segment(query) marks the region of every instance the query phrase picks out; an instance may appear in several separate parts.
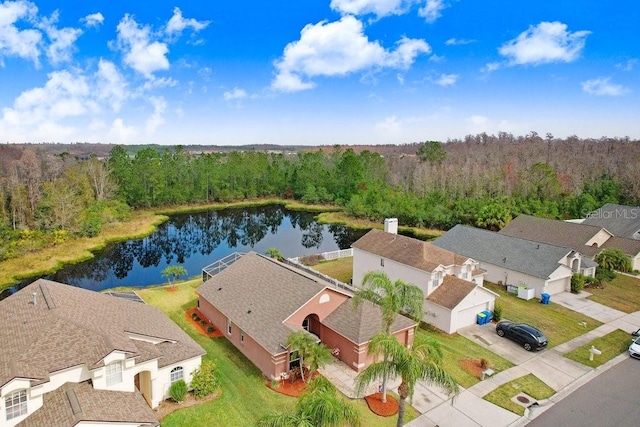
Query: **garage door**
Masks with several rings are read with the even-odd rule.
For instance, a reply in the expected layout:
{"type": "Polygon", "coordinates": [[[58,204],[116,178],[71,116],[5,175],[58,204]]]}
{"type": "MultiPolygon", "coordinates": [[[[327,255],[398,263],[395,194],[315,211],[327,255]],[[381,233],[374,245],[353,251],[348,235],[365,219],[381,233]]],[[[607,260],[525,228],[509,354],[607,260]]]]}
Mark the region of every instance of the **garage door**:
{"type": "Polygon", "coordinates": [[[477,314],[487,309],[487,303],[483,303],[473,307],[462,310],[458,312],[456,324],[457,328],[456,329],[471,325],[476,323],[477,318],[477,314]]]}
{"type": "Polygon", "coordinates": [[[545,292],[551,294],[551,295],[559,293],[570,289],[570,278],[564,278],[548,282],[547,286],[545,288],[545,292]]]}

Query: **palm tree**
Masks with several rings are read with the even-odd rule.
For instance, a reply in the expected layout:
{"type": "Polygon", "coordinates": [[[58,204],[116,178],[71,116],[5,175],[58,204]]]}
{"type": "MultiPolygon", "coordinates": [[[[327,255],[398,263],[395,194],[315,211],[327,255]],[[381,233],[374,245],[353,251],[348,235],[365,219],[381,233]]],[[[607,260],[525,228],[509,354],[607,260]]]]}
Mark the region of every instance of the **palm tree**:
{"type": "Polygon", "coordinates": [[[300,359],[301,380],[305,381],[304,376],[304,362],[308,355],[314,350],[311,349],[317,345],[316,339],[306,331],[302,330],[294,332],[288,336],[286,344],[290,349],[292,351],[297,351],[300,359]]]}
{"type": "Polygon", "coordinates": [[[258,419],[257,427],[342,427],[346,425],[356,427],[360,425],[360,415],[356,408],[338,394],[336,388],[327,380],[323,377],[318,377],[310,382],[304,395],[298,400],[294,412],[290,414],[284,413],[269,414],[258,419]]]}
{"type": "MultiPolygon", "coordinates": [[[[383,329],[385,333],[389,334],[392,325],[398,313],[402,311],[410,316],[415,320],[419,322],[423,317],[424,295],[422,289],[415,285],[405,282],[399,278],[393,283],[386,273],[379,271],[374,271],[366,274],[363,279],[362,288],[357,289],[354,295],[353,300],[354,308],[357,308],[365,299],[379,305],[382,310],[382,315],[383,329]]],[[[382,401],[386,403],[387,382],[388,376],[384,375],[382,378],[382,401]]],[[[384,360],[386,361],[388,355],[384,354],[384,360]]]]}
{"type": "Polygon", "coordinates": [[[274,247],[270,247],[265,251],[266,255],[279,261],[283,261],[284,257],[279,249],[274,247]]]}
{"type": "Polygon", "coordinates": [[[315,371],[331,362],[333,359],[331,350],[322,343],[319,343],[315,345],[308,348],[308,352],[305,356],[305,359],[309,366],[309,376],[307,381],[310,381],[312,376],[315,371]]]}
{"type": "Polygon", "coordinates": [[[373,355],[388,354],[388,359],[370,365],[356,377],[356,394],[361,394],[367,385],[389,374],[401,377],[401,383],[398,389],[400,399],[397,426],[402,427],[407,398],[413,396],[415,386],[418,381],[423,381],[443,387],[449,395],[459,392],[459,388],[453,377],[441,367],[443,355],[438,341],[432,338],[415,337],[413,346],[407,347],[402,344],[392,335],[385,333],[381,333],[372,339],[368,348],[368,353],[373,355]]]}
{"type": "Polygon", "coordinates": [[[161,274],[166,277],[170,285],[174,286],[174,281],[178,280],[180,276],[187,275],[187,270],[182,266],[169,266],[162,270],[161,274]]]}

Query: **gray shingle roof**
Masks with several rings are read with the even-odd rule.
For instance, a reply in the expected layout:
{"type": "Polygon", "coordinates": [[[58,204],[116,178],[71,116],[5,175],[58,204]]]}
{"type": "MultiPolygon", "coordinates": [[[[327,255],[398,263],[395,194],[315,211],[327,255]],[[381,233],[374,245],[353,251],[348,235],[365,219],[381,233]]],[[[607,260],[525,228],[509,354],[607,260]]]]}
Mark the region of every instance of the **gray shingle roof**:
{"type": "Polygon", "coordinates": [[[81,383],[67,383],[55,390],[44,395],[43,406],[17,425],[17,427],[42,427],[63,426],[68,427],[73,426],[82,421],[89,422],[117,422],[155,426],[159,425],[156,416],[139,392],[129,392],[102,390],[95,390],[88,381],[81,383]]]}
{"type": "Polygon", "coordinates": [[[386,232],[377,229],[373,229],[352,244],[352,247],[358,249],[387,258],[412,267],[426,271],[431,272],[440,265],[448,266],[453,265],[462,265],[468,258],[433,245],[433,244],[409,237],[386,232]]]}
{"type": "MultiPolygon", "coordinates": [[[[197,292],[246,333],[272,354],[278,354],[285,351],[283,346],[295,328],[283,322],[302,306],[326,288],[333,288],[329,283],[282,263],[253,252],[249,252],[199,287],[197,292]]],[[[372,304],[362,304],[357,312],[353,311],[350,300],[347,300],[321,322],[356,343],[362,343],[368,341],[370,337],[381,331],[382,317],[380,308],[372,304]]],[[[404,316],[399,316],[393,326],[393,332],[416,324],[404,316]]]]}
{"type": "MultiPolygon", "coordinates": [[[[324,319],[322,323],[357,344],[363,344],[369,341],[376,335],[381,332],[383,327],[382,320],[382,313],[380,307],[368,301],[363,301],[355,310],[351,298],[342,304],[324,319]]],[[[411,328],[417,325],[416,322],[405,316],[398,314],[395,319],[391,327],[391,333],[411,328]]]]}
{"type": "Polygon", "coordinates": [[[452,310],[468,295],[475,289],[477,285],[469,281],[465,280],[449,275],[445,275],[443,279],[443,283],[438,286],[426,299],[431,302],[446,308],[452,310]]]}
{"type": "Polygon", "coordinates": [[[570,248],[542,243],[485,230],[462,225],[457,225],[432,243],[437,246],[469,257],[479,261],[502,266],[510,270],[519,272],[536,277],[546,279],[560,266],[559,261],[570,252],[570,248]]]}
{"type": "Polygon", "coordinates": [[[591,257],[598,253],[600,249],[585,245],[589,240],[601,231],[601,227],[532,216],[528,215],[519,215],[502,228],[499,233],[505,235],[536,241],[559,246],[569,247],[579,252],[591,257]]]}
{"type": "Polygon", "coordinates": [[[586,243],[604,227],[582,223],[576,223],[524,215],[519,215],[500,230],[500,234],[523,238],[554,245],[569,247],[589,257],[593,257],[604,248],[617,248],[630,255],[635,256],[640,252],[640,241],[621,237],[611,237],[600,247],[587,246],[586,243]]]}
{"type": "Polygon", "coordinates": [[[595,211],[588,214],[582,224],[593,225],[605,228],[616,236],[632,239],[640,239],[640,207],[610,204],[606,204],[595,211]]]}
{"type": "Polygon", "coordinates": [[[326,287],[326,283],[318,279],[310,277],[284,264],[253,252],[249,252],[199,287],[197,292],[261,345],[272,354],[278,354],[284,351],[283,347],[289,335],[293,331],[292,327],[284,324],[284,320],[326,287]]]}
{"type": "Polygon", "coordinates": [[[47,381],[49,373],[70,367],[84,364],[90,369],[100,366],[104,357],[115,350],[126,352],[128,357],[151,358],[149,346],[130,338],[128,334],[137,334],[166,340],[153,348],[160,367],[201,355],[206,352],[161,311],[154,307],[43,279],[40,279],[0,302],[0,343],[0,386],[17,377],[33,379],[37,382],[47,381]],[[33,293],[38,304],[33,304],[33,293]]]}

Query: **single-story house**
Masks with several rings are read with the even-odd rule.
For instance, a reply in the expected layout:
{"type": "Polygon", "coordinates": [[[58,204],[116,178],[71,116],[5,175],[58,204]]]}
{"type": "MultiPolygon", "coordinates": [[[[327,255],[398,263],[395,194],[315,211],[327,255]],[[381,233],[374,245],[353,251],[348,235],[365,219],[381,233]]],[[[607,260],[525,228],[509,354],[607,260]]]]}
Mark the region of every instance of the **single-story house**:
{"type": "Polygon", "coordinates": [[[500,283],[506,286],[511,285],[528,289],[533,289],[536,297],[541,298],[542,293],[554,294],[571,290],[571,277],[574,272],[584,271],[583,263],[587,263],[591,270],[593,263],[584,259],[580,253],[570,248],[548,244],[463,225],[457,225],[446,233],[435,240],[433,244],[442,248],[471,257],[479,261],[482,269],[486,271],[486,280],[495,283],[500,283]]]}
{"type": "Polygon", "coordinates": [[[97,425],[127,427],[159,425],[152,408],[168,397],[168,390],[172,382],[183,379],[188,383],[194,370],[200,366],[204,350],[162,312],[151,306],[44,279],[39,279],[0,302],[0,378],[0,426],[80,426],[97,425]]]}
{"type": "MultiPolygon", "coordinates": [[[[569,247],[592,260],[601,250],[608,248],[618,248],[630,258],[633,269],[640,270],[640,240],[616,236],[607,228],[585,222],[580,223],[556,220],[525,215],[519,215],[500,230],[500,234],[523,238],[554,245],[569,247]]],[[[589,269],[585,274],[591,276],[595,275],[595,263],[593,263],[593,275],[589,269]]]]}
{"type": "MultiPolygon", "coordinates": [[[[253,252],[235,256],[233,263],[227,263],[198,288],[198,307],[201,313],[223,332],[225,337],[261,370],[266,377],[273,380],[281,379],[292,369],[299,365],[298,352],[286,345],[288,337],[295,331],[305,330],[315,336],[317,340],[333,350],[334,355],[356,371],[361,371],[373,361],[367,353],[368,344],[372,337],[382,331],[382,313],[380,307],[367,301],[354,309],[350,294],[319,278],[284,263],[253,252]]],[[[391,327],[391,333],[402,343],[409,346],[412,342],[416,322],[399,314],[391,327]]]]}
{"type": "Polygon", "coordinates": [[[454,333],[460,328],[476,323],[478,312],[493,310],[497,294],[483,287],[485,271],[480,267],[480,263],[471,257],[465,256],[417,239],[397,234],[397,219],[391,218],[385,221],[385,230],[372,229],[360,239],[352,244],[353,252],[353,286],[361,286],[365,274],[372,271],[383,271],[393,282],[399,279],[418,286],[422,289],[426,297],[424,305],[425,311],[424,321],[447,333],[454,333]]]}

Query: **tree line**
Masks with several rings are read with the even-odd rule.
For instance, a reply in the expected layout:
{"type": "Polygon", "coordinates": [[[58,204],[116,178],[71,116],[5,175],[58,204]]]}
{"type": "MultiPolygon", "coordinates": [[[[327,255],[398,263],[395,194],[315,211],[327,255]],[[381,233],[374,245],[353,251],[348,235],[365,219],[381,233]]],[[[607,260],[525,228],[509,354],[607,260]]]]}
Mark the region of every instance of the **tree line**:
{"type": "Polygon", "coordinates": [[[241,151],[201,153],[182,147],[145,147],[132,153],[123,146],[112,147],[107,158],[75,158],[67,153],[52,154],[33,146],[0,145],[0,260],[77,236],[93,236],[110,223],[127,219],[133,209],[230,201],[263,197],[291,198],[308,203],[329,203],[342,206],[351,216],[379,221],[386,217],[397,217],[402,225],[447,229],[460,223],[496,230],[521,213],[562,219],[580,217],[606,203],[640,205],[640,142],[626,138],[581,139],[576,137],[558,139],[549,134],[544,138],[533,132],[521,138],[503,132],[497,135],[480,134],[446,142],[428,141],[398,147],[395,154],[390,146],[381,146],[382,156],[372,145],[365,148],[333,146],[295,152],[241,151]]]}

